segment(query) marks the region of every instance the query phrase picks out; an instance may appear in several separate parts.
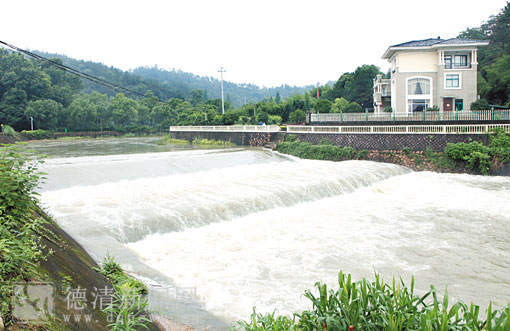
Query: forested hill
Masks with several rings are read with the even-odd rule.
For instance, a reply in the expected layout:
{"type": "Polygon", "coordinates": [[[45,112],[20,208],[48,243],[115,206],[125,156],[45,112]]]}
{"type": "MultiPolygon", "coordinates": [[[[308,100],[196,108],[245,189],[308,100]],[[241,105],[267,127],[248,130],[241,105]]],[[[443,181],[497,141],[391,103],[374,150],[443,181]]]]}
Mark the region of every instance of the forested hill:
{"type": "MultiPolygon", "coordinates": [[[[186,86],[191,89],[200,89],[204,91],[209,99],[221,98],[221,89],[219,80],[212,77],[203,77],[177,70],[168,71],[157,67],[140,67],[133,70],[133,73],[143,77],[165,83],[169,85],[186,86]]],[[[252,102],[257,102],[266,98],[275,97],[278,92],[283,100],[284,99],[297,94],[302,94],[311,89],[313,85],[302,87],[283,85],[279,87],[267,88],[262,88],[253,84],[240,84],[224,81],[224,89],[225,99],[232,102],[233,106],[236,107],[252,102]]]]}
{"type": "MultiPolygon", "coordinates": [[[[125,71],[99,63],[74,59],[63,55],[35,51],[34,53],[47,58],[60,58],[64,64],[87,74],[100,78],[109,82],[135,91],[142,94],[150,89],[161,101],[166,101],[171,98],[176,98],[184,100],[191,98],[191,91],[199,89],[203,91],[203,95],[205,99],[221,98],[220,80],[210,77],[203,77],[178,70],[166,70],[156,67],[140,67],[130,71],[125,71]]],[[[261,88],[252,84],[240,84],[224,81],[224,93],[226,101],[230,101],[235,108],[247,103],[260,101],[266,98],[276,97],[277,92],[284,99],[296,94],[302,94],[313,86],[297,87],[285,85],[272,88],[261,88]]],[[[113,96],[118,92],[87,80],[83,80],[84,88],[82,92],[89,94],[94,91],[113,96]]]]}

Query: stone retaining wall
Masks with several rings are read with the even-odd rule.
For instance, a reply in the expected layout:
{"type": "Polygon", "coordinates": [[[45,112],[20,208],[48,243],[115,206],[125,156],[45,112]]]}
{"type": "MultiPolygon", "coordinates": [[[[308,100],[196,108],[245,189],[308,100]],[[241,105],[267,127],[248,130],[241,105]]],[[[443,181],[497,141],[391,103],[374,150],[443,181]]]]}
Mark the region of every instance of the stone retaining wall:
{"type": "Polygon", "coordinates": [[[448,143],[468,142],[473,141],[479,141],[486,145],[488,144],[488,138],[486,134],[323,134],[301,133],[291,133],[296,135],[299,140],[310,142],[316,145],[322,139],[327,139],[335,145],[352,147],[358,150],[364,149],[371,150],[398,150],[409,149],[415,151],[423,151],[428,147],[435,151],[443,151],[448,143]]]}
{"type": "MultiPolygon", "coordinates": [[[[328,134],[306,133],[291,133],[297,136],[299,140],[318,144],[321,139],[326,139],[335,145],[352,147],[358,150],[364,149],[371,150],[398,150],[409,149],[415,151],[423,151],[428,147],[435,151],[443,151],[448,143],[479,141],[486,145],[488,144],[488,138],[486,134],[328,134]]],[[[196,138],[201,139],[210,139],[226,141],[230,141],[238,145],[247,146],[263,146],[270,142],[281,142],[287,132],[270,133],[224,132],[183,131],[181,131],[183,132],[170,132],[173,138],[192,141],[196,138]]]]}

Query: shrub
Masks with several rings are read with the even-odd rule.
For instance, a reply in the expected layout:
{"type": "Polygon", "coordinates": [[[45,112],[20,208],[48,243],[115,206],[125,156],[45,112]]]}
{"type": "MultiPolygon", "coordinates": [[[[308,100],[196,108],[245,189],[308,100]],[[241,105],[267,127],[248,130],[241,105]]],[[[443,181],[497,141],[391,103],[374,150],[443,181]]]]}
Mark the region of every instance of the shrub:
{"type": "Polygon", "coordinates": [[[383,111],[389,113],[393,112],[393,110],[391,106],[387,106],[389,107],[384,107],[383,111]]]}
{"type": "Polygon", "coordinates": [[[40,129],[36,129],[38,130],[30,131],[25,130],[21,131],[22,135],[29,139],[38,139],[36,140],[43,139],[49,139],[51,135],[52,134],[48,131],[40,129]]]}
{"type": "Polygon", "coordinates": [[[488,103],[485,99],[479,99],[479,100],[472,102],[470,106],[471,110],[489,110],[490,108],[490,107],[488,103]]]}
{"type": "Polygon", "coordinates": [[[201,139],[197,137],[196,136],[192,143],[193,145],[204,146],[215,146],[230,147],[235,146],[235,144],[229,141],[225,141],[210,139],[201,139]]]}
{"type": "Polygon", "coordinates": [[[17,133],[16,132],[11,126],[7,125],[2,125],[2,130],[3,134],[7,135],[8,136],[16,136],[17,133]]]}
{"type": "Polygon", "coordinates": [[[305,121],[306,119],[306,113],[302,110],[298,109],[293,111],[289,114],[289,122],[292,123],[300,123],[305,121]]]}
{"type": "Polygon", "coordinates": [[[358,153],[357,158],[360,159],[365,159],[368,155],[368,151],[366,150],[360,150],[358,153]]]}
{"type": "Polygon", "coordinates": [[[479,142],[473,142],[467,143],[461,142],[459,143],[448,143],[445,148],[445,152],[447,156],[455,160],[462,160],[467,161],[467,160],[472,152],[478,152],[488,154],[489,148],[485,146],[479,142]]]}
{"type": "Polygon", "coordinates": [[[352,102],[345,108],[344,112],[347,113],[358,113],[363,111],[362,107],[358,103],[352,102]]]}
{"type": "Polygon", "coordinates": [[[121,266],[114,259],[114,258],[107,255],[103,260],[100,267],[98,271],[105,276],[110,280],[117,290],[126,285],[135,290],[136,293],[141,294],[147,294],[148,292],[146,285],[132,277],[126,274],[121,266]]]}
{"type": "Polygon", "coordinates": [[[147,325],[150,321],[147,317],[144,310],[148,307],[148,300],[136,291],[136,288],[132,287],[129,283],[125,283],[117,289],[113,296],[113,302],[105,308],[105,312],[110,314],[112,322],[109,326],[111,331],[132,330],[140,330],[144,329],[149,330],[147,325]]]}
{"type": "Polygon", "coordinates": [[[287,142],[293,142],[297,141],[297,137],[296,135],[288,134],[286,135],[285,136],[284,141],[287,142]]]}
{"type": "Polygon", "coordinates": [[[269,115],[269,118],[267,124],[270,125],[280,125],[282,121],[282,117],[278,115],[269,115]]]}
{"type": "Polygon", "coordinates": [[[343,147],[332,145],[332,143],[326,139],[322,139],[318,145],[314,145],[308,142],[302,142],[295,140],[291,142],[286,141],[277,145],[277,150],[282,153],[288,154],[306,159],[327,160],[336,161],[356,158],[357,154],[356,151],[351,147],[347,146],[343,147]]]}
{"type": "Polygon", "coordinates": [[[189,145],[190,143],[189,141],[182,139],[175,139],[170,136],[164,136],[164,137],[157,141],[156,144],[161,145],[189,145]]]}
{"type": "Polygon", "coordinates": [[[255,308],[249,322],[239,321],[231,329],[236,330],[259,331],[278,330],[419,330],[508,330],[510,326],[510,305],[501,311],[493,310],[490,303],[485,320],[481,320],[479,314],[479,307],[473,304],[467,305],[461,301],[457,302],[450,306],[447,291],[444,295],[443,299],[439,301],[436,289],[431,285],[430,290],[422,296],[414,295],[414,277],[409,287],[401,280],[394,280],[388,284],[383,281],[379,274],[375,273],[375,281],[371,282],[364,278],[357,282],[351,281],[351,275],[345,275],[340,271],[338,278],[338,290],[328,290],[327,285],[319,282],[315,284],[317,295],[308,290],[303,294],[312,304],[312,309],[297,313],[291,318],[284,316],[275,316],[275,312],[263,315],[257,314],[255,308]]]}
{"type": "Polygon", "coordinates": [[[505,133],[503,129],[494,130],[492,135],[489,136],[489,144],[490,154],[501,162],[506,163],[510,162],[510,136],[505,133]]]}
{"type": "Polygon", "coordinates": [[[319,141],[319,145],[333,145],[328,139],[324,138],[323,138],[319,141]]]}
{"type": "Polygon", "coordinates": [[[438,106],[436,105],[431,106],[433,107],[428,107],[427,106],[426,111],[434,111],[436,112],[440,110],[438,106]]]}
{"type": "Polygon", "coordinates": [[[33,211],[38,210],[35,201],[35,190],[42,175],[37,170],[38,165],[42,162],[37,159],[35,154],[25,150],[20,145],[6,145],[0,148],[0,279],[1,283],[0,290],[0,314],[9,325],[11,319],[9,305],[11,303],[12,283],[26,281],[37,278],[38,269],[38,263],[46,257],[43,253],[40,237],[48,232],[42,225],[46,222],[41,218],[34,217],[33,211]]]}

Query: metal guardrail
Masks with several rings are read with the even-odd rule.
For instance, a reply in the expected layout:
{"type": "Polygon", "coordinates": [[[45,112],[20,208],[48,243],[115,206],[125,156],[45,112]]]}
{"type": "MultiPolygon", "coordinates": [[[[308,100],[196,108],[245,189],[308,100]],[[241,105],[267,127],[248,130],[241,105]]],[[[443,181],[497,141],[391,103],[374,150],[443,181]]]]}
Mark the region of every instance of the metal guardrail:
{"type": "Polygon", "coordinates": [[[433,111],[416,112],[412,114],[408,114],[384,113],[380,114],[368,113],[335,113],[311,114],[311,122],[347,122],[378,121],[468,121],[483,121],[506,120],[510,120],[510,109],[500,109],[496,110],[469,110],[445,112],[433,111]]]}
{"type": "Polygon", "coordinates": [[[494,129],[499,128],[503,129],[506,133],[510,133],[510,124],[476,124],[472,125],[395,125],[373,126],[303,126],[287,125],[287,133],[299,133],[336,134],[469,134],[478,133],[480,134],[489,133],[494,129]]]}
{"type": "Polygon", "coordinates": [[[211,132],[279,132],[281,127],[274,125],[250,125],[246,126],[236,125],[230,126],[170,126],[170,132],[194,131],[211,132]]]}

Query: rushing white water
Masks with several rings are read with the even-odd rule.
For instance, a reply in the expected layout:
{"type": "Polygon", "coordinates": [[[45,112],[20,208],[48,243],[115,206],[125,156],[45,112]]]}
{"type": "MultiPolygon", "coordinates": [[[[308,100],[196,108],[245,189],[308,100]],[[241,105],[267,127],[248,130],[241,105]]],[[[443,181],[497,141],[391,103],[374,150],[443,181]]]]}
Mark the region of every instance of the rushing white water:
{"type": "Polygon", "coordinates": [[[450,296],[486,306],[490,300],[500,307],[510,300],[510,178],[413,172],[395,165],[360,161],[338,162],[295,160],[264,151],[231,150],[220,153],[216,151],[189,151],[109,156],[94,156],[50,159],[44,169],[48,174],[48,182],[42,189],[41,199],[62,226],[77,239],[99,260],[109,251],[119,256],[124,265],[137,274],[159,283],[170,281],[181,287],[195,287],[198,300],[206,310],[227,321],[248,318],[254,305],[261,312],[277,309],[284,314],[308,308],[302,293],[320,279],[334,285],[339,269],[353,274],[355,278],[372,277],[375,269],[386,278],[401,275],[406,281],[415,274],[419,291],[426,291],[430,283],[442,290],[447,285],[450,296]],[[150,273],[149,269],[166,276],[167,280],[150,273]]]}

